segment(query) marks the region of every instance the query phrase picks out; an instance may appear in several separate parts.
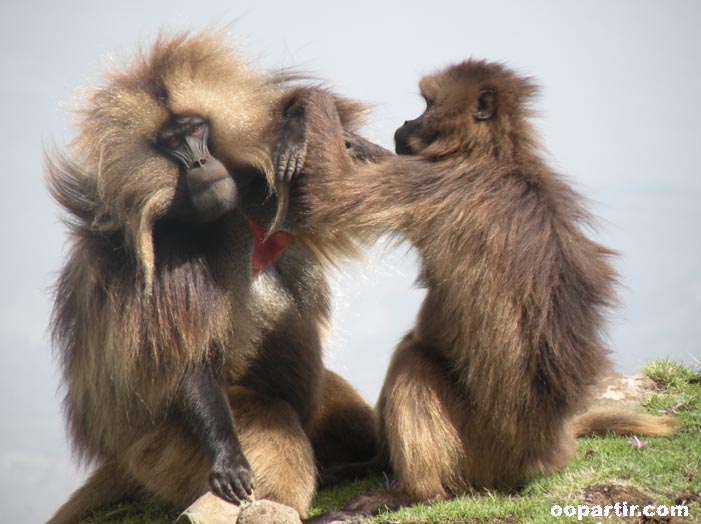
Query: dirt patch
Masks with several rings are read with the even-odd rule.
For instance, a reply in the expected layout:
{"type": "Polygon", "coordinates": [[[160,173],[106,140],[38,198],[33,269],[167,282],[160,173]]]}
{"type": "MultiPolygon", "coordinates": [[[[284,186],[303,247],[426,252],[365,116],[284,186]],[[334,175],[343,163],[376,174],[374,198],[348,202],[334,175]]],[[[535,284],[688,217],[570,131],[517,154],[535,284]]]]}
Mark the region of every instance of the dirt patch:
{"type": "Polygon", "coordinates": [[[687,506],[693,503],[701,503],[701,492],[693,492],[689,490],[686,490],[675,499],[675,504],[680,505],[685,505],[687,506]]]}
{"type": "Polygon", "coordinates": [[[635,504],[639,506],[645,506],[653,503],[653,499],[631,486],[611,484],[605,485],[597,485],[584,490],[584,499],[587,504],[603,506],[626,502],[629,504],[635,504]]]}
{"type": "MultiPolygon", "coordinates": [[[[628,506],[635,505],[640,509],[648,505],[657,506],[658,502],[650,496],[629,485],[621,484],[602,484],[585,489],[583,493],[584,501],[589,505],[598,505],[602,506],[613,505],[626,502],[628,506]]],[[[617,521],[629,524],[686,524],[690,520],[676,517],[651,517],[642,516],[638,517],[623,517],[617,521]]],[[[687,489],[676,497],[674,504],[680,506],[701,503],[701,492],[693,492],[687,489]]]]}

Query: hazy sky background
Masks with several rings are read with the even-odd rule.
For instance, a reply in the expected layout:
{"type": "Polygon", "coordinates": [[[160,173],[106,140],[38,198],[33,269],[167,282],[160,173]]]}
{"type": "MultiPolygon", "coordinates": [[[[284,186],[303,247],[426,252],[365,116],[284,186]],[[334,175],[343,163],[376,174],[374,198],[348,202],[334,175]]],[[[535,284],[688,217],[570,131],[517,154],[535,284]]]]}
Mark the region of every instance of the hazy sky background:
{"type": "MultiPolygon", "coordinates": [[[[341,93],[377,104],[368,136],[390,148],[394,128],[423,110],[416,83],[421,75],[470,56],[503,61],[537,78],[543,88],[538,125],[555,168],[567,175],[592,204],[601,226],[595,237],[621,252],[617,265],[622,277],[622,303],[611,322],[611,347],[620,371],[634,372],[644,360],[668,355],[688,363],[701,357],[701,180],[697,155],[701,146],[701,3],[629,1],[573,2],[367,2],[170,1],[166,2],[124,1],[111,6],[98,2],[38,2],[25,0],[0,4],[0,83],[2,183],[0,194],[0,351],[0,504],[3,521],[17,524],[44,522],[78,484],[83,473],[72,466],[65,442],[57,385],[59,376],[48,345],[47,325],[50,308],[50,288],[64,256],[65,233],[43,184],[42,149],[53,144],[64,146],[72,137],[69,112],[77,86],[95,84],[109,63],[129,58],[140,43],[148,46],[160,28],[185,29],[228,24],[245,54],[266,68],[297,65],[324,78],[341,93]]],[[[392,347],[412,322],[423,293],[413,288],[416,258],[404,247],[372,251],[369,265],[354,264],[337,276],[336,322],[328,346],[328,361],[375,402],[392,347]]]]}

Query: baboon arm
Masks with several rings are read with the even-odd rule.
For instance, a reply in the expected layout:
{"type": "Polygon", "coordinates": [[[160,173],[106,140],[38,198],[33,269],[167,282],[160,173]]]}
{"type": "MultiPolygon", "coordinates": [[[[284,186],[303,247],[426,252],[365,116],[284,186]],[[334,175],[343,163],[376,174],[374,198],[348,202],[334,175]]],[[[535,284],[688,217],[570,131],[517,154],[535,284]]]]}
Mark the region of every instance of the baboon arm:
{"type": "Polygon", "coordinates": [[[299,186],[301,206],[303,210],[303,225],[311,234],[321,237],[341,232],[371,241],[384,232],[402,232],[412,236],[411,230],[416,223],[415,214],[422,201],[434,197],[435,182],[442,176],[439,169],[414,157],[396,156],[387,150],[344,130],[333,96],[322,91],[308,93],[306,100],[306,157],[299,186]]]}
{"type": "Polygon", "coordinates": [[[378,145],[350,131],[344,131],[344,142],[349,155],[355,161],[378,162],[395,156],[393,152],[378,145]]]}
{"type": "Polygon", "coordinates": [[[179,407],[189,427],[197,437],[210,463],[210,484],[213,491],[220,497],[233,503],[249,500],[255,486],[252,470],[244,454],[238,437],[235,430],[233,418],[224,387],[211,374],[201,370],[196,370],[187,375],[183,383],[179,407]]]}
{"type": "Polygon", "coordinates": [[[278,204],[275,218],[271,227],[271,231],[277,230],[284,222],[288,212],[291,182],[301,171],[305,160],[307,148],[307,141],[306,104],[303,96],[295,96],[285,103],[281,126],[274,144],[272,152],[272,161],[275,172],[275,190],[278,200],[278,204]]]}
{"type": "Polygon", "coordinates": [[[309,139],[309,129],[308,120],[315,110],[319,100],[327,101],[333,105],[346,135],[346,143],[353,159],[375,161],[393,153],[362,138],[349,131],[356,128],[364,113],[366,108],[358,102],[335,95],[320,87],[299,87],[288,92],[280,102],[281,109],[278,116],[278,130],[272,149],[272,162],[275,172],[275,181],[274,188],[278,198],[278,206],[271,230],[275,230],[282,225],[285,220],[289,206],[290,188],[293,180],[301,174],[306,158],[309,139]]]}

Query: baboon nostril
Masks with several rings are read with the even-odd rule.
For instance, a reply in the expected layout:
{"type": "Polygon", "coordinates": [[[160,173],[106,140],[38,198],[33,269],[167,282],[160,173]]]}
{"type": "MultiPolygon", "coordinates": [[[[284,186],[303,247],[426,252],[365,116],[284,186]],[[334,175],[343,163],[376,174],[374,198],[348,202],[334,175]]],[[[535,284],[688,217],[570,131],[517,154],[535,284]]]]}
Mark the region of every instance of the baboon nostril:
{"type": "Polygon", "coordinates": [[[193,162],[193,167],[201,167],[205,165],[207,161],[206,158],[202,158],[193,162]]]}

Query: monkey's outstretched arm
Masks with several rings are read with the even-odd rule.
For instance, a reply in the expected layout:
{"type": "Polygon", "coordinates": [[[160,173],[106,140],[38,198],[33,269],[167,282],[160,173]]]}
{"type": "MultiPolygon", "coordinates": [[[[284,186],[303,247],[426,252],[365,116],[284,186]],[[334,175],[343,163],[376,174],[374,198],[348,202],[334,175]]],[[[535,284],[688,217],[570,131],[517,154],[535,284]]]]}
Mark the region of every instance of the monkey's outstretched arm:
{"type": "MultiPolygon", "coordinates": [[[[305,162],[308,140],[307,112],[306,106],[310,103],[309,99],[296,98],[289,106],[284,115],[284,122],[276,141],[273,152],[273,164],[275,168],[277,183],[284,183],[288,187],[292,179],[301,173],[305,162]]],[[[348,152],[354,160],[373,162],[377,162],[388,157],[394,156],[394,153],[348,130],[344,130],[343,135],[348,152]]]]}
{"type": "Polygon", "coordinates": [[[255,482],[252,469],[243,452],[234,427],[234,422],[224,388],[214,377],[204,370],[196,370],[186,376],[182,386],[182,393],[179,407],[188,425],[197,437],[209,460],[210,466],[209,480],[213,492],[222,498],[236,504],[250,499],[255,487],[255,482]]]}
{"type": "Polygon", "coordinates": [[[301,226],[311,234],[322,237],[342,232],[372,241],[387,232],[403,232],[410,235],[416,219],[416,209],[419,202],[436,198],[435,189],[442,175],[439,170],[430,165],[422,165],[418,158],[407,156],[398,156],[358,136],[343,129],[333,98],[326,93],[319,93],[308,103],[306,112],[307,148],[305,163],[299,186],[299,197],[304,213],[301,226]]]}
{"type": "Polygon", "coordinates": [[[346,126],[354,127],[353,114],[360,111],[360,105],[353,101],[341,98],[320,87],[308,87],[293,90],[284,102],[284,109],[281,115],[282,119],[272,151],[272,161],[275,172],[275,181],[278,204],[276,215],[271,231],[277,229],[285,220],[289,206],[290,188],[293,180],[301,174],[308,154],[308,146],[310,138],[310,130],[309,121],[319,109],[318,104],[330,103],[339,112],[351,120],[344,123],[344,139],[349,154],[354,161],[377,162],[389,156],[395,156],[392,152],[377,145],[347,130],[346,126]]]}
{"type": "Polygon", "coordinates": [[[395,156],[393,152],[378,145],[350,131],[344,130],[343,136],[346,148],[352,159],[358,161],[373,162],[378,162],[387,158],[395,156]]]}

